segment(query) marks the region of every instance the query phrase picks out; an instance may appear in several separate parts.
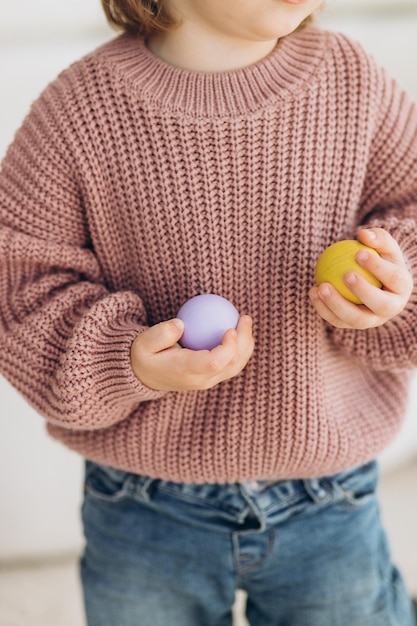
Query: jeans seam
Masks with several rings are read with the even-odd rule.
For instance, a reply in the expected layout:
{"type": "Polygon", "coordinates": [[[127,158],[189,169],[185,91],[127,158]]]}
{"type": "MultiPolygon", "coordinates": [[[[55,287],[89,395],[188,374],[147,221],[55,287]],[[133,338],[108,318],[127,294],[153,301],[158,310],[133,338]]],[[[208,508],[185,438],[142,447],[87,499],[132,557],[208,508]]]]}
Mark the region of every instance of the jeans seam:
{"type": "Polygon", "coordinates": [[[268,539],[268,543],[267,548],[264,555],[260,558],[253,562],[249,565],[241,565],[241,561],[239,555],[240,550],[239,541],[239,537],[244,533],[238,532],[233,533],[233,540],[235,552],[235,560],[237,572],[242,577],[262,567],[268,559],[272,553],[275,541],[275,533],[274,529],[270,529],[270,530],[266,532],[268,539]]]}

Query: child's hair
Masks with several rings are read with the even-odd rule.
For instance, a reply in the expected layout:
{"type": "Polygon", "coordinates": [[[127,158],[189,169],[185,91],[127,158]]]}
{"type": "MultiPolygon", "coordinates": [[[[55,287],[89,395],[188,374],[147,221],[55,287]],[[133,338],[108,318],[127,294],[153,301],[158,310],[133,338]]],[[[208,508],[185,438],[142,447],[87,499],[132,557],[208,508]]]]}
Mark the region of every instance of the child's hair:
{"type": "Polygon", "coordinates": [[[145,37],[158,32],[171,29],[176,27],[177,23],[170,15],[164,6],[163,0],[101,0],[102,5],[107,19],[111,26],[134,34],[138,34],[145,37]]]}
{"type": "MultiPolygon", "coordinates": [[[[147,37],[158,32],[175,28],[178,24],[176,20],[168,13],[163,0],[101,0],[102,5],[107,19],[111,26],[134,34],[138,34],[147,37]]],[[[309,15],[302,23],[299,28],[303,28],[312,22],[313,18],[309,15]]]]}

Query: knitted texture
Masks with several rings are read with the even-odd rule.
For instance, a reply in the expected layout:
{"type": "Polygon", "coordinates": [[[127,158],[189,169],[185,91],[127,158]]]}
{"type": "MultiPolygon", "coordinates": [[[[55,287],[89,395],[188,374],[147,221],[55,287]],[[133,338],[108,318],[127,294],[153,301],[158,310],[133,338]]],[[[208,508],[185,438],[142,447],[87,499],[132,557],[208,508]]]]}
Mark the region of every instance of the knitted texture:
{"type": "Polygon", "coordinates": [[[380,328],[358,331],[333,329],[316,314],[307,297],[320,251],[336,240],[354,237],[360,224],[384,226],[399,242],[415,277],[417,270],[417,111],[406,95],[357,44],[343,36],[311,28],[284,38],[267,58],[248,68],[219,74],[189,72],[170,66],[153,55],[137,37],[121,35],[71,66],[46,88],[32,107],[3,161],[0,177],[0,275],[1,371],[47,421],[50,434],[89,459],[154,477],[187,482],[229,482],[250,479],[302,478],[335,473],[373,458],[394,438],[406,409],[409,373],[417,364],[417,289],[404,312],[380,328]],[[242,374],[205,392],[160,393],[144,387],[133,374],[130,364],[131,342],[144,328],[173,317],[189,297],[211,291],[230,299],[240,312],[253,315],[256,349],[242,374]]]}

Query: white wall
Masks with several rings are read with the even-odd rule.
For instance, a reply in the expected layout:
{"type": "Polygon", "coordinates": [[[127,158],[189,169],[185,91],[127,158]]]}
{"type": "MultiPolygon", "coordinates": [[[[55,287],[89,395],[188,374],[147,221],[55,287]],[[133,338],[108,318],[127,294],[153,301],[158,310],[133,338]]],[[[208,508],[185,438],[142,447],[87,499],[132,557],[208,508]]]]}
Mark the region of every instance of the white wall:
{"type": "MultiPolygon", "coordinates": [[[[1,503],[0,526],[0,559],[35,557],[44,554],[79,550],[82,542],[78,511],[81,498],[82,462],[79,457],[51,439],[45,433],[43,420],[32,410],[4,379],[0,378],[0,496],[1,503]]],[[[106,25],[98,0],[5,0],[0,0],[1,9],[0,32],[0,154],[1,157],[32,102],[46,85],[66,66],[114,34],[106,25]]]]}
{"type": "MultiPolygon", "coordinates": [[[[0,519],[0,559],[23,558],[52,553],[79,550],[82,543],[78,512],[81,499],[82,463],[80,458],[46,436],[42,419],[29,408],[4,379],[0,379],[0,497],[2,504],[0,519]]],[[[98,0],[1,0],[0,38],[0,157],[4,153],[31,102],[51,79],[72,61],[113,35],[105,23],[98,0]]],[[[417,97],[417,12],[400,12],[400,4],[417,9],[417,0],[328,0],[328,11],[320,18],[325,25],[344,31],[360,40],[417,97]],[[378,3],[378,13],[365,13],[364,8],[378,3]],[[380,9],[386,5],[397,10],[386,14],[380,9]]],[[[384,469],[389,470],[417,453],[417,384],[415,384],[409,410],[403,431],[394,444],[383,456],[384,469]]]]}

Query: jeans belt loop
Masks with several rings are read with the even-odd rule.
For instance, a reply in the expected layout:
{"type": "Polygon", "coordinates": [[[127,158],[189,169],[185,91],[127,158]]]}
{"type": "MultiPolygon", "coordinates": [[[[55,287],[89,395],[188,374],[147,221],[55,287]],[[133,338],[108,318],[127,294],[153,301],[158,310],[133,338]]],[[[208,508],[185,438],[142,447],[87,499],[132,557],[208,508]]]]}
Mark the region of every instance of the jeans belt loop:
{"type": "Polygon", "coordinates": [[[307,479],[303,480],[304,486],[306,491],[312,500],[317,504],[323,504],[331,502],[337,499],[337,493],[338,489],[335,486],[332,481],[322,478],[314,478],[312,479],[307,479]]]}
{"type": "Polygon", "coordinates": [[[147,502],[151,502],[151,487],[153,483],[158,482],[153,478],[146,476],[142,476],[140,475],[136,477],[135,484],[135,491],[138,496],[143,500],[147,502]]]}

